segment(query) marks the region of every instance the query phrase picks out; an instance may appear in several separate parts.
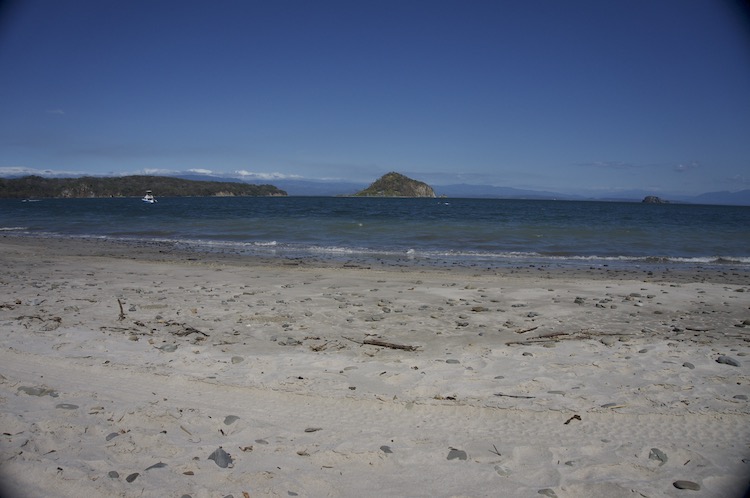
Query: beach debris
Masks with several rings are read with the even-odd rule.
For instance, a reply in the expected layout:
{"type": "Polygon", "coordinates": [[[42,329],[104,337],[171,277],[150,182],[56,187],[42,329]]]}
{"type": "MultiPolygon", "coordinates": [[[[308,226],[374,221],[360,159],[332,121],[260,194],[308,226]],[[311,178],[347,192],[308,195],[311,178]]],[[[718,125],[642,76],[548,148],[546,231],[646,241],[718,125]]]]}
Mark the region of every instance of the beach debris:
{"type": "Polygon", "coordinates": [[[47,395],[51,397],[58,397],[59,395],[55,390],[43,387],[38,387],[21,386],[17,390],[25,393],[31,396],[39,396],[39,397],[47,395]]]}
{"type": "Polygon", "coordinates": [[[581,417],[577,414],[575,414],[564,422],[564,425],[568,425],[571,421],[576,420],[581,420],[581,417]]]}
{"type": "Polygon", "coordinates": [[[141,474],[137,473],[132,473],[126,477],[126,481],[129,483],[131,483],[141,474]]]}
{"type": "Polygon", "coordinates": [[[32,315],[33,316],[25,315],[14,318],[18,321],[23,323],[21,324],[27,329],[34,325],[38,322],[41,322],[42,326],[39,330],[46,331],[52,331],[57,329],[61,324],[63,318],[54,316],[47,319],[40,316],[32,315]]]}
{"type": "Polygon", "coordinates": [[[145,469],[145,471],[147,471],[153,469],[168,467],[166,466],[168,465],[162,462],[158,462],[158,463],[152,465],[145,469]]]}
{"type": "Polygon", "coordinates": [[[520,334],[522,334],[533,331],[539,328],[539,326],[534,326],[534,327],[523,329],[516,330],[515,333],[520,334]]]}
{"type": "Polygon", "coordinates": [[[557,496],[553,489],[547,488],[545,488],[538,491],[538,494],[550,497],[551,498],[556,498],[557,496]]]}
{"type": "Polygon", "coordinates": [[[371,345],[383,347],[408,351],[416,351],[420,348],[418,346],[406,345],[397,344],[384,341],[377,339],[365,339],[362,341],[358,341],[354,339],[344,336],[341,337],[352,342],[363,345],[371,345]]]}
{"type": "Polygon", "coordinates": [[[108,477],[109,477],[114,479],[119,478],[119,473],[116,471],[113,470],[108,472],[108,477]]]}
{"type": "Polygon", "coordinates": [[[323,429],[319,427],[309,427],[305,429],[304,432],[309,433],[320,431],[323,429]]]}
{"type": "Polygon", "coordinates": [[[674,487],[678,489],[689,490],[699,491],[701,488],[699,484],[691,481],[683,480],[678,480],[673,483],[674,487]]]}
{"type": "Polygon", "coordinates": [[[213,461],[221,468],[226,468],[230,466],[233,462],[231,455],[224,451],[222,447],[220,447],[209,455],[208,459],[213,461]]]}
{"type": "Polygon", "coordinates": [[[690,362],[684,362],[682,366],[689,369],[695,369],[695,365],[690,362]]]}
{"type": "Polygon", "coordinates": [[[661,466],[665,464],[668,460],[667,456],[664,452],[657,448],[652,448],[649,455],[649,459],[653,460],[657,460],[661,462],[659,465],[661,466]]]}
{"type": "Polygon", "coordinates": [[[207,338],[210,336],[206,333],[185,324],[170,321],[166,323],[166,327],[177,327],[177,330],[170,330],[170,333],[179,337],[183,337],[187,336],[191,334],[197,334],[207,338]]]}
{"type": "Polygon", "coordinates": [[[119,307],[120,312],[118,318],[119,321],[125,320],[126,318],[126,316],[124,312],[123,305],[120,299],[118,298],[117,300],[119,307]]]}
{"type": "Polygon", "coordinates": [[[122,434],[119,432],[113,432],[109,434],[108,434],[105,439],[107,441],[109,441],[122,434]]]}
{"type": "Polygon", "coordinates": [[[166,344],[157,348],[158,349],[167,353],[175,352],[178,347],[176,344],[166,344]]]}
{"type": "Polygon", "coordinates": [[[505,397],[523,399],[532,399],[536,397],[532,396],[518,395],[513,395],[501,393],[496,393],[493,395],[500,397],[505,397]]]}
{"type": "Polygon", "coordinates": [[[385,445],[379,447],[380,450],[387,454],[392,454],[393,452],[389,446],[385,445]]]}
{"type": "Polygon", "coordinates": [[[498,456],[502,456],[501,454],[494,444],[493,445],[493,449],[488,451],[498,456]]]}
{"type": "Polygon", "coordinates": [[[459,450],[454,448],[450,448],[450,450],[447,456],[447,460],[456,460],[454,459],[463,460],[467,460],[468,457],[466,452],[462,450],[459,450]]]}
{"type": "Polygon", "coordinates": [[[721,355],[717,358],[716,362],[722,364],[738,367],[740,366],[740,363],[735,359],[731,357],[723,355],[721,355]]]}
{"type": "Polygon", "coordinates": [[[578,332],[557,332],[544,334],[534,337],[530,337],[524,340],[518,341],[510,341],[505,344],[507,345],[524,345],[550,341],[553,340],[557,341],[562,340],[572,340],[591,339],[594,335],[590,329],[582,329],[578,332]]]}

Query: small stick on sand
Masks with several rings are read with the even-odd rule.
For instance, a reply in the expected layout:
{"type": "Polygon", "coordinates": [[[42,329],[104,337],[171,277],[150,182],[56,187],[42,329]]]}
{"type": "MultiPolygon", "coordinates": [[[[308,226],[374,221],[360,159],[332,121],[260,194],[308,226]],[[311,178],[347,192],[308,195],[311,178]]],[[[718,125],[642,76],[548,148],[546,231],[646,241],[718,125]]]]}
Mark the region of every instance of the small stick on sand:
{"type": "Polygon", "coordinates": [[[505,397],[523,399],[532,399],[536,398],[534,396],[514,395],[507,394],[501,393],[495,393],[495,396],[501,397],[505,397]]]}
{"type": "Polygon", "coordinates": [[[364,345],[371,345],[396,349],[408,351],[417,351],[419,346],[404,345],[392,343],[375,339],[366,339],[363,341],[358,341],[348,337],[342,336],[343,338],[356,343],[364,345]]]}
{"type": "Polygon", "coordinates": [[[126,316],[125,316],[122,303],[120,299],[118,297],[117,301],[119,306],[120,312],[118,319],[120,321],[125,320],[126,316]]]}
{"type": "Polygon", "coordinates": [[[518,334],[522,334],[535,330],[539,328],[539,326],[535,326],[530,328],[524,329],[520,329],[515,332],[518,334]]]}

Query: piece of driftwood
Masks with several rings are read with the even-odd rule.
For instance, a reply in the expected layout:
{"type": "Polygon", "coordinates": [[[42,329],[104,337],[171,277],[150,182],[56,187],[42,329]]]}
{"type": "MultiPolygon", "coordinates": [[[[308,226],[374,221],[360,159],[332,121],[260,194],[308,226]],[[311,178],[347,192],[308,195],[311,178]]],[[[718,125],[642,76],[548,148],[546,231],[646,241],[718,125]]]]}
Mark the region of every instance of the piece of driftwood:
{"type": "Polygon", "coordinates": [[[418,346],[404,345],[388,342],[377,339],[367,339],[360,341],[355,340],[348,337],[342,336],[344,338],[351,341],[359,344],[368,345],[372,345],[376,346],[413,352],[418,350],[418,346]]]}
{"type": "Polygon", "coordinates": [[[576,420],[581,420],[581,417],[577,414],[575,414],[566,421],[565,420],[564,425],[568,425],[571,421],[576,420]]]}
{"type": "Polygon", "coordinates": [[[177,336],[182,337],[195,333],[195,334],[199,334],[205,337],[209,337],[208,334],[199,330],[189,326],[182,325],[184,330],[180,331],[174,331],[170,333],[177,336]]]}
{"type": "Polygon", "coordinates": [[[551,333],[540,336],[527,338],[527,339],[519,341],[512,341],[505,343],[508,345],[526,345],[536,343],[543,343],[552,340],[565,340],[588,339],[592,338],[593,335],[591,331],[587,330],[582,330],[579,332],[571,332],[573,333],[563,332],[551,333]]]}
{"type": "Polygon", "coordinates": [[[539,328],[539,326],[535,326],[530,328],[524,329],[522,329],[516,330],[517,335],[518,334],[523,334],[529,332],[530,332],[539,328]]]}
{"type": "Polygon", "coordinates": [[[126,317],[124,312],[123,305],[120,299],[118,298],[117,300],[119,307],[120,312],[118,318],[119,321],[121,321],[125,319],[126,317]]]}
{"type": "Polygon", "coordinates": [[[532,399],[536,398],[534,396],[514,395],[507,394],[501,393],[496,393],[493,395],[500,397],[505,397],[523,399],[532,399]]]}

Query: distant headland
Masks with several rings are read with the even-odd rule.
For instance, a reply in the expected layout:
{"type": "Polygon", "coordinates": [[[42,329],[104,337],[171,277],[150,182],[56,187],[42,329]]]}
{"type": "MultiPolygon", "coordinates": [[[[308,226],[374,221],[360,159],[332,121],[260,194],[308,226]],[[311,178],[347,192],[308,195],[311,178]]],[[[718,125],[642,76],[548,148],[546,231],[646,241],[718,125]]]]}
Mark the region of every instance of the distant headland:
{"type": "Polygon", "coordinates": [[[171,177],[139,175],[114,177],[44,178],[36,175],[9,179],[0,178],[0,198],[98,198],[121,197],[141,197],[147,189],[153,191],[154,195],[162,197],[250,196],[287,196],[286,192],[272,185],[257,185],[235,182],[201,181],[189,180],[171,177]]]}

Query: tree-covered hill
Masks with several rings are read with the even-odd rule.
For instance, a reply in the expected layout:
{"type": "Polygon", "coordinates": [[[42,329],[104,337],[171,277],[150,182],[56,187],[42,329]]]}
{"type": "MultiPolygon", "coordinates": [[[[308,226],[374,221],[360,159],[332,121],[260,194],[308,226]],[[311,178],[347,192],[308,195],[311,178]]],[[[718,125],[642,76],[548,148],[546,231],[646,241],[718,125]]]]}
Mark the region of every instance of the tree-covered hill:
{"type": "Polygon", "coordinates": [[[434,190],[424,182],[417,181],[395,172],[391,172],[384,175],[373,183],[367,188],[355,194],[355,196],[372,197],[436,197],[434,190]]]}
{"type": "Polygon", "coordinates": [[[135,175],[133,176],[110,177],[45,178],[38,176],[27,176],[19,178],[0,178],[0,198],[85,198],[108,197],[142,197],[147,190],[151,190],[156,197],[219,196],[287,196],[286,192],[272,185],[257,185],[233,182],[201,181],[186,180],[172,177],[135,175]]]}

